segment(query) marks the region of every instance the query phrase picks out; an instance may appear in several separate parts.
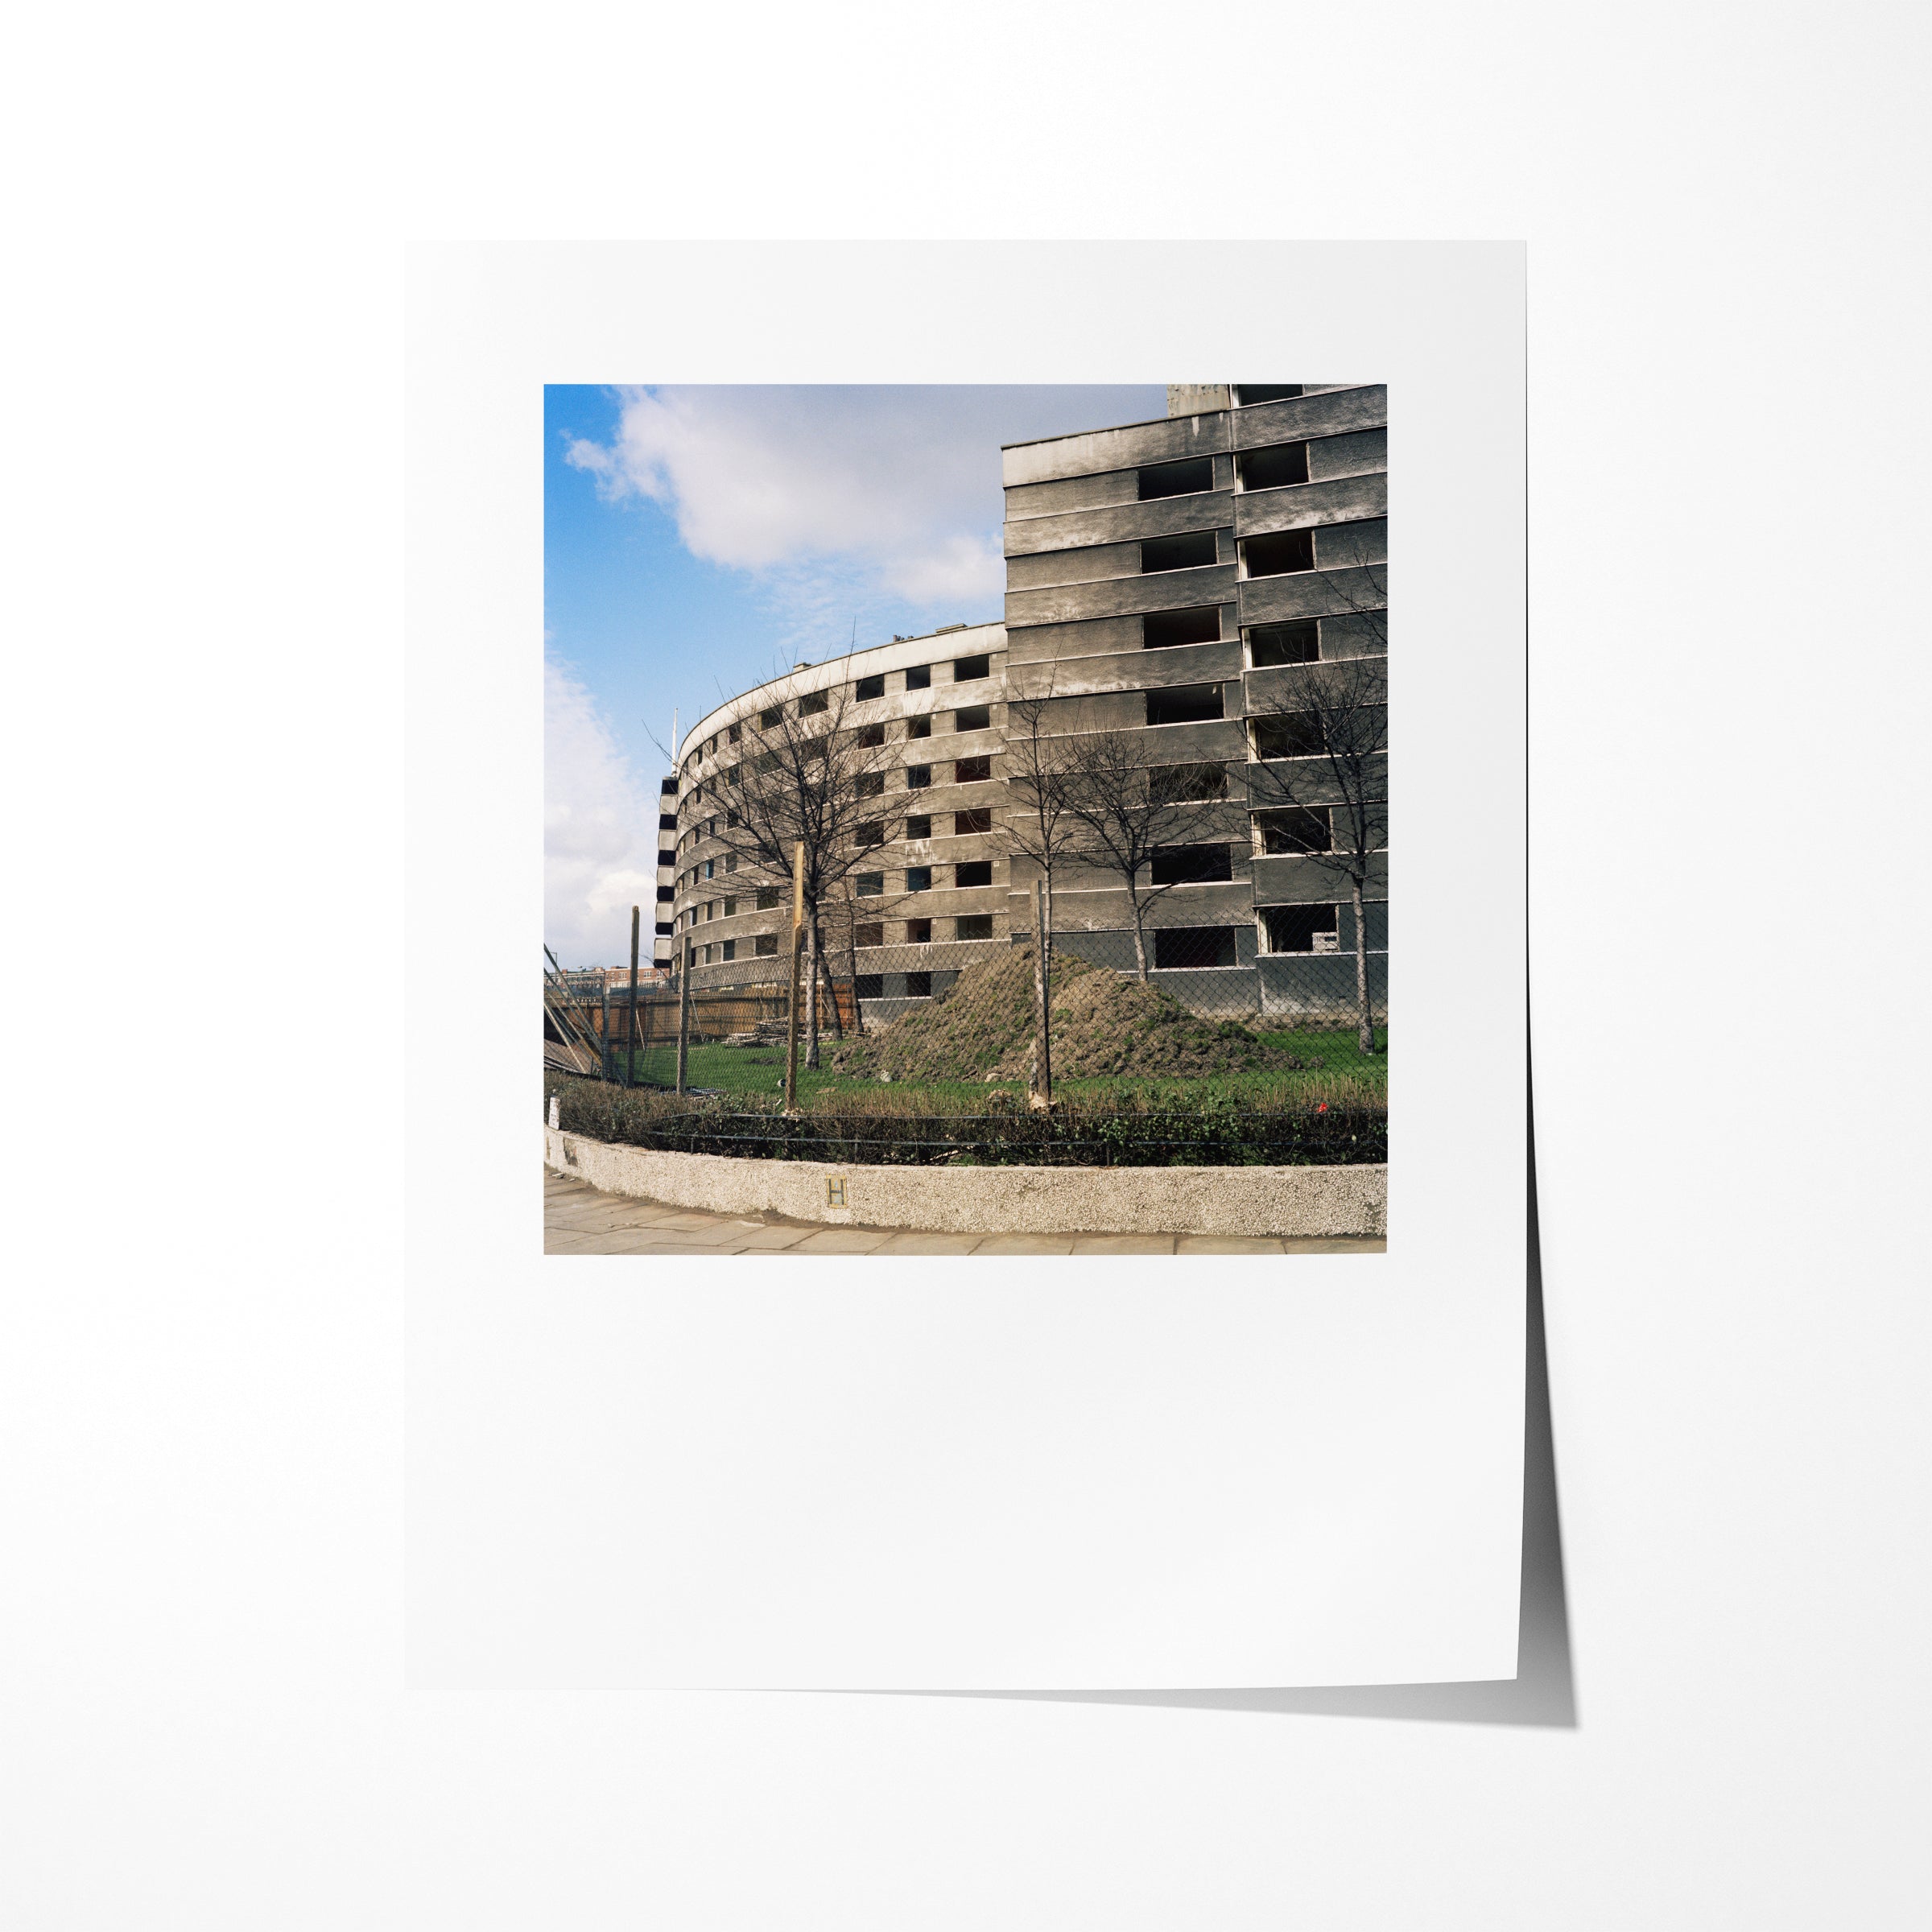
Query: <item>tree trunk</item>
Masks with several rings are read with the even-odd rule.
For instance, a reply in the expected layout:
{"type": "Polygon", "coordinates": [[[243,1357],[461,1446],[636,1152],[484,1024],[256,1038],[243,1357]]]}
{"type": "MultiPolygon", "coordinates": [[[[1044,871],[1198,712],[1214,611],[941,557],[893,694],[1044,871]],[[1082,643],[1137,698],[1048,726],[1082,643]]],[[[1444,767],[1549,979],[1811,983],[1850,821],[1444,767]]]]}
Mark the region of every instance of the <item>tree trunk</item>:
{"type": "Polygon", "coordinates": [[[1143,925],[1144,914],[1137,900],[1133,902],[1133,927],[1136,963],[1139,980],[1144,984],[1148,982],[1150,975],[1143,925]]]}
{"type": "Polygon", "coordinates": [[[824,945],[822,934],[815,919],[815,951],[821,961],[826,993],[830,1011],[832,1030],[835,1038],[842,1041],[844,1038],[842,1016],[834,975],[833,956],[824,945]]]}
{"type": "Polygon", "coordinates": [[[1036,1036],[1030,1083],[1029,1108],[1050,1112],[1051,1104],[1050,999],[1049,918],[1043,879],[1035,884],[1034,980],[1036,1036]]]}
{"type": "Polygon", "coordinates": [[[805,1066],[815,1071],[819,1066],[819,1042],[818,996],[819,980],[815,916],[808,916],[805,924],[804,946],[807,956],[805,962],[807,1048],[805,1066]]]}
{"type": "Polygon", "coordinates": [[[1352,906],[1355,925],[1356,979],[1359,1017],[1358,1043],[1360,1053],[1367,1056],[1373,1052],[1373,1025],[1368,987],[1365,911],[1360,878],[1351,877],[1352,906]]]}

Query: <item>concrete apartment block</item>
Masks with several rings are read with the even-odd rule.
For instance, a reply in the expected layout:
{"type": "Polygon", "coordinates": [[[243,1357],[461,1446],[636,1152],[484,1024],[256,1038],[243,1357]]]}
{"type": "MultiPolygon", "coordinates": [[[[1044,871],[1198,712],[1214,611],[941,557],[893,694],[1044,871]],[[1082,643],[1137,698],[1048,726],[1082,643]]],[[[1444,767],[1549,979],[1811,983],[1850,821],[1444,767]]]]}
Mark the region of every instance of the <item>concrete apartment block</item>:
{"type": "MultiPolygon", "coordinates": [[[[1199,806],[1204,840],[1228,845],[1226,875],[1172,886],[1158,902],[1151,925],[1176,943],[1157,949],[1156,980],[1203,1010],[1305,1011],[1311,988],[1330,978],[1338,1006],[1352,997],[1356,934],[1345,890],[1306,857],[1266,850],[1261,824],[1242,803],[1262,742],[1255,723],[1291,712],[1308,664],[1385,650],[1387,391],[1381,385],[1170,385],[1166,418],[1009,446],[1002,452],[1007,584],[1003,623],[959,626],[852,654],[740,694],[698,722],[687,740],[675,779],[676,842],[670,862],[671,928],[694,935],[697,986],[754,983],[782,976],[789,900],[733,881],[712,827],[728,806],[729,767],[753,745],[758,712],[836,683],[873,681],[851,720],[883,725],[892,760],[884,795],[888,840],[877,854],[884,940],[898,970],[871,1014],[886,1018],[1030,927],[1031,870],[1001,836],[1010,808],[1001,775],[1008,698],[1047,697],[1055,732],[1144,732],[1162,763],[1215,761],[1230,772],[1229,799],[1199,806]],[[956,920],[997,911],[992,939],[954,938],[956,920]],[[990,756],[990,778],[949,782],[957,760],[990,756]],[[959,811],[990,810],[990,831],[950,830],[959,811]],[[953,869],[985,861],[991,883],[958,887],[953,869]],[[952,667],[984,657],[988,675],[961,686],[952,667]],[[1179,965],[1200,935],[1216,965],[1179,965]],[[930,939],[908,939],[908,918],[930,921],[930,939]],[[984,705],[988,717],[962,729],[957,712],[984,705]],[[927,978],[905,970],[909,956],[927,963],[927,978]]],[[[1130,968],[1133,952],[1125,889],[1099,873],[1075,872],[1056,883],[1056,938],[1097,963],[1130,968]]],[[[1366,908],[1370,975],[1380,997],[1386,959],[1386,860],[1366,908]]]]}

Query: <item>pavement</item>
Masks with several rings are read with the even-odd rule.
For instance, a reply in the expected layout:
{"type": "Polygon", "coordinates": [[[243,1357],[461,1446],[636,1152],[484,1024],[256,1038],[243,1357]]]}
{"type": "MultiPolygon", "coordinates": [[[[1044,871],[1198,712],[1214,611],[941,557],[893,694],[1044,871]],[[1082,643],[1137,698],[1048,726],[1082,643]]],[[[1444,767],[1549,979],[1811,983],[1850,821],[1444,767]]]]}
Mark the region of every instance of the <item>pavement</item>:
{"type": "Polygon", "coordinates": [[[1382,1237],[1294,1238],[1082,1234],[969,1235],[826,1225],[770,1215],[754,1218],[672,1207],[635,1197],[608,1193],[545,1169],[545,1253],[548,1254],[691,1254],[715,1253],[997,1255],[1050,1254],[1181,1254],[1381,1253],[1386,1247],[1382,1237]]]}

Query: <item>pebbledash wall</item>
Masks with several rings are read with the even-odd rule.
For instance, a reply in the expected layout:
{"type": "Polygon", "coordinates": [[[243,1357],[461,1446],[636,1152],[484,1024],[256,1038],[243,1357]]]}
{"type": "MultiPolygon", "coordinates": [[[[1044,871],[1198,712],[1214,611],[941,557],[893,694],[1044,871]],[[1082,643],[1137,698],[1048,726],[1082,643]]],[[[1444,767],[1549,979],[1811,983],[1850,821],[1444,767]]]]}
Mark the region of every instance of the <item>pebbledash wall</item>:
{"type": "MultiPolygon", "coordinates": [[[[1310,663],[1386,652],[1387,390],[1381,385],[1170,386],[1168,417],[1005,447],[1005,622],[953,625],[806,667],[733,697],[692,728],[662,805],[658,938],[661,960],[690,931],[696,988],[758,983],[781,976],[790,895],[728,870],[725,847],[711,833],[729,808],[729,767],[757,749],[757,713],[837,684],[869,685],[846,715],[853,726],[882,723],[889,748],[886,842],[858,890],[876,902],[886,972],[867,976],[865,949],[855,953],[869,1023],[891,1018],[1030,929],[1032,868],[1006,849],[1004,760],[1009,699],[1048,698],[1052,731],[1143,730],[1159,763],[1216,762],[1240,774],[1264,748],[1269,718],[1295,711],[1294,689],[1310,663]]],[[[1265,813],[1241,814],[1237,804],[1199,804],[1204,836],[1228,844],[1227,877],[1170,887],[1151,917],[1156,983],[1203,1010],[1290,1013],[1352,1000],[1356,935],[1345,889],[1304,857],[1269,851],[1265,813]]],[[[1124,971],[1133,963],[1126,893],[1100,873],[1056,873],[1055,943],[1124,971]]],[[[1386,984],[1386,854],[1366,913],[1371,984],[1380,1002],[1386,984]]]]}

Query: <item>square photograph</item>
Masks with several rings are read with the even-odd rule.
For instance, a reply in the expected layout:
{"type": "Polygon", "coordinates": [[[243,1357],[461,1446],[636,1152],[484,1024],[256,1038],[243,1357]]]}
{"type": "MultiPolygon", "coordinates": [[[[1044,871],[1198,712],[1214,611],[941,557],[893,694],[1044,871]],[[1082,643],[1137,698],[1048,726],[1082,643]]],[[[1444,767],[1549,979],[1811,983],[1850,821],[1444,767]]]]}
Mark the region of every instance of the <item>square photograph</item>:
{"type": "Polygon", "coordinates": [[[1095,386],[551,387],[546,391],[546,863],[544,1019],[547,1253],[944,1253],[1380,1251],[1386,1228],[1389,923],[1387,387],[1377,382],[1095,386]]]}

